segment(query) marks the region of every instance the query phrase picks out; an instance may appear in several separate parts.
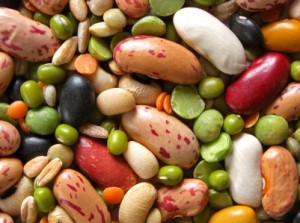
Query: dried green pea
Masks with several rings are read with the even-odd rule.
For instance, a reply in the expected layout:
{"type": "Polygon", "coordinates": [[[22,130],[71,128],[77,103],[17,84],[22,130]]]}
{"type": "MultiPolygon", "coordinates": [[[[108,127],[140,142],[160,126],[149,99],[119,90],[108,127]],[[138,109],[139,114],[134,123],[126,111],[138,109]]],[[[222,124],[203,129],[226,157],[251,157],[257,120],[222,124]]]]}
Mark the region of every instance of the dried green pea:
{"type": "Polygon", "coordinates": [[[91,36],[88,46],[88,50],[90,54],[100,61],[106,61],[112,59],[112,53],[107,43],[104,39],[97,37],[91,36]]]}
{"type": "Polygon", "coordinates": [[[32,80],[28,80],[21,84],[20,90],[21,96],[24,101],[28,106],[32,108],[36,108],[40,106],[44,101],[43,93],[41,88],[38,85],[36,81],[32,80]]]}
{"type": "Polygon", "coordinates": [[[166,32],[166,25],[163,20],[162,20],[158,17],[151,15],[143,17],[136,22],[132,27],[131,31],[133,36],[138,35],[143,35],[160,36],[164,35],[166,32]]]}
{"type": "Polygon", "coordinates": [[[109,26],[113,28],[120,29],[124,28],[127,24],[127,19],[126,17],[120,9],[116,8],[114,8],[107,10],[103,15],[103,19],[105,23],[109,26]]]}
{"type": "Polygon", "coordinates": [[[132,35],[128,32],[120,32],[113,36],[110,42],[110,50],[113,51],[114,47],[122,40],[126,38],[131,36],[132,35]]]}
{"type": "Polygon", "coordinates": [[[205,209],[195,216],[193,216],[193,222],[196,223],[207,223],[210,217],[211,211],[209,207],[207,206],[206,205],[205,209]]]}
{"type": "Polygon", "coordinates": [[[292,137],[288,137],[286,141],[286,147],[290,152],[296,160],[300,161],[300,144],[297,140],[292,137]]]}
{"type": "Polygon", "coordinates": [[[58,39],[65,40],[72,36],[73,34],[74,28],[73,30],[73,25],[68,17],[62,14],[57,14],[53,16],[52,16],[50,20],[50,27],[53,33],[58,39]]]}
{"type": "Polygon", "coordinates": [[[33,16],[33,18],[34,20],[46,25],[49,26],[50,22],[51,16],[48,15],[38,11],[36,11],[33,16]]]}
{"type": "Polygon", "coordinates": [[[221,191],[217,191],[213,189],[209,189],[208,202],[211,207],[215,209],[222,209],[233,205],[233,202],[231,197],[228,191],[226,190],[221,191]]]}
{"type": "Polygon", "coordinates": [[[54,65],[55,64],[49,63],[44,64],[40,65],[37,71],[37,76],[39,80],[47,84],[59,84],[63,82],[66,78],[67,76],[66,72],[62,67],[54,65]]]}

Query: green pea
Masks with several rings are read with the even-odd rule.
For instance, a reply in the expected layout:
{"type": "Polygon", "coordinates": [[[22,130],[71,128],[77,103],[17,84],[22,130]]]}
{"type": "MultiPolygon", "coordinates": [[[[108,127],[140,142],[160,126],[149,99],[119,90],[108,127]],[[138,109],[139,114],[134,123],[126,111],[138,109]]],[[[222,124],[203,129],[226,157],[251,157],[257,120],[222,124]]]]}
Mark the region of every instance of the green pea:
{"type": "Polygon", "coordinates": [[[153,9],[154,13],[160,16],[169,16],[173,14],[183,7],[185,0],[151,0],[149,1],[152,11],[153,9]]]}
{"type": "Polygon", "coordinates": [[[75,144],[78,139],[79,135],[77,129],[72,126],[68,124],[59,124],[55,130],[55,136],[57,140],[58,141],[63,144],[66,145],[71,145],[75,144]]]}
{"type": "Polygon", "coordinates": [[[293,135],[294,135],[294,137],[300,144],[300,128],[297,128],[293,135]]]}
{"type": "Polygon", "coordinates": [[[72,25],[73,29],[73,35],[76,35],[77,33],[79,21],[77,20],[71,11],[67,11],[65,14],[66,16],[70,21],[72,25]]]}
{"type": "Polygon", "coordinates": [[[209,176],[209,181],[212,188],[218,191],[224,190],[228,188],[230,183],[230,181],[229,174],[224,170],[214,170],[209,176]]]}
{"type": "Polygon", "coordinates": [[[230,135],[224,132],[222,132],[218,138],[214,141],[209,143],[205,143],[201,145],[201,150],[200,150],[202,158],[208,162],[218,162],[225,159],[228,154],[232,151],[232,141],[230,135]]]}
{"type": "Polygon", "coordinates": [[[155,16],[150,15],[143,17],[140,19],[133,25],[131,31],[133,36],[134,35],[143,35],[160,36],[164,35],[166,32],[166,25],[164,22],[164,21],[157,17],[155,16]]]}
{"type": "Polygon", "coordinates": [[[113,120],[109,118],[107,119],[106,119],[99,125],[104,128],[109,132],[110,132],[116,129],[117,123],[113,120]]]}
{"type": "Polygon", "coordinates": [[[225,117],[223,125],[223,128],[228,134],[233,135],[240,133],[243,130],[244,126],[244,122],[243,118],[239,115],[235,114],[230,114],[225,117]]]}
{"type": "Polygon", "coordinates": [[[211,211],[209,207],[207,205],[200,213],[194,216],[193,217],[193,223],[207,223],[210,217],[211,211]]]}
{"type": "Polygon", "coordinates": [[[157,176],[160,182],[166,185],[175,185],[181,182],[183,178],[183,172],[181,168],[175,165],[166,165],[162,167],[158,170],[157,176]]]}
{"type": "Polygon", "coordinates": [[[196,166],[194,169],[193,173],[193,177],[204,181],[207,185],[209,187],[211,187],[209,180],[209,176],[212,172],[216,170],[221,169],[223,168],[221,164],[218,162],[208,162],[204,160],[201,160],[196,166]]]}
{"type": "Polygon", "coordinates": [[[46,213],[52,210],[55,206],[55,198],[51,190],[47,187],[38,187],[36,188],[35,188],[33,196],[34,196],[34,199],[39,211],[46,213]]]}
{"type": "Polygon", "coordinates": [[[47,153],[47,157],[51,160],[55,158],[59,158],[63,163],[63,168],[66,168],[72,165],[74,158],[74,150],[69,146],[62,144],[54,144],[48,149],[47,153]]]}
{"type": "Polygon", "coordinates": [[[112,59],[112,53],[107,43],[104,39],[97,37],[91,36],[88,46],[88,52],[93,56],[100,61],[106,61],[112,59]]]}
{"type": "Polygon", "coordinates": [[[51,107],[47,106],[42,106],[38,108],[30,109],[26,115],[25,120],[25,122],[30,132],[40,135],[49,135],[54,133],[56,129],[60,122],[60,118],[58,113],[57,110],[51,107]]]}
{"type": "Polygon", "coordinates": [[[180,43],[180,37],[177,32],[173,23],[171,22],[167,22],[166,25],[166,32],[164,36],[164,38],[165,38],[174,42],[179,43],[180,43]]]}
{"type": "Polygon", "coordinates": [[[176,85],[172,92],[171,97],[171,105],[174,112],[179,116],[185,119],[193,119],[198,117],[203,111],[205,107],[205,103],[198,93],[197,88],[193,85],[176,85]]]}
{"type": "Polygon", "coordinates": [[[222,114],[218,111],[214,109],[208,109],[200,114],[200,115],[195,121],[193,126],[193,130],[197,138],[201,141],[205,143],[211,142],[215,140],[219,137],[220,133],[223,123],[223,118],[222,114]]]}
{"type": "Polygon", "coordinates": [[[41,88],[38,85],[36,81],[32,80],[28,80],[21,84],[20,90],[21,96],[24,101],[28,106],[32,108],[36,108],[40,106],[44,101],[43,93],[41,88]]]}
{"type": "Polygon", "coordinates": [[[62,14],[57,14],[53,16],[52,16],[50,20],[50,27],[53,33],[58,39],[65,40],[72,36],[73,34],[73,26],[69,18],[66,16],[62,14]]]}
{"type": "Polygon", "coordinates": [[[202,97],[205,99],[213,99],[218,97],[223,94],[225,87],[223,82],[221,78],[217,77],[207,77],[199,82],[198,89],[201,96],[202,97]]]}
{"type": "Polygon", "coordinates": [[[120,29],[124,28],[127,24],[127,19],[123,12],[118,8],[111,8],[104,12],[103,17],[104,22],[109,26],[113,28],[120,29]]]}
{"type": "Polygon", "coordinates": [[[289,132],[289,128],[288,123],[283,117],[276,115],[266,115],[259,118],[254,128],[254,133],[261,143],[268,146],[273,145],[277,145],[281,143],[285,140],[287,139],[289,132]]]}
{"type": "Polygon", "coordinates": [[[114,155],[119,155],[123,153],[126,149],[127,148],[128,140],[127,136],[125,132],[121,130],[114,130],[110,132],[110,133],[107,140],[108,151],[114,155]]]}
{"type": "Polygon", "coordinates": [[[228,191],[226,190],[221,191],[217,191],[213,189],[209,189],[209,191],[208,202],[211,207],[218,210],[221,209],[228,207],[233,205],[233,201],[228,191]]]}
{"type": "Polygon", "coordinates": [[[300,81],[300,61],[298,60],[294,61],[291,64],[291,77],[294,79],[292,80],[299,81],[300,81]]]}
{"type": "Polygon", "coordinates": [[[49,63],[44,64],[40,65],[37,71],[37,76],[39,80],[47,84],[59,84],[63,82],[66,78],[67,76],[66,72],[62,67],[54,65],[55,64],[49,63]]]}
{"type": "Polygon", "coordinates": [[[213,6],[213,5],[221,3],[225,1],[226,0],[192,0],[193,2],[198,4],[202,6],[213,6]]]}
{"type": "Polygon", "coordinates": [[[34,14],[33,18],[34,20],[46,25],[49,26],[50,22],[51,16],[48,15],[40,12],[38,11],[37,10],[34,14]]]}

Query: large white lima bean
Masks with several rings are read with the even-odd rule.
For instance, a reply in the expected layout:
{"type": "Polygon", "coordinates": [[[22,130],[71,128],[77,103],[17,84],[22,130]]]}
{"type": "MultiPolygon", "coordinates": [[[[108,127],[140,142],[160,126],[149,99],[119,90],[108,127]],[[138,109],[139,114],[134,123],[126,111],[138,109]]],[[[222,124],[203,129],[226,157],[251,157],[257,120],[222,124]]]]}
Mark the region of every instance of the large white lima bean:
{"type": "Polygon", "coordinates": [[[247,133],[241,133],[233,138],[232,152],[225,160],[225,168],[228,172],[230,177],[230,183],[229,190],[232,197],[235,202],[242,205],[246,205],[252,207],[258,207],[261,205],[262,193],[262,175],[260,166],[260,162],[263,154],[262,146],[257,138],[247,133]]]}
{"type": "Polygon", "coordinates": [[[227,74],[237,75],[246,69],[246,60],[245,51],[240,41],[228,27],[214,16],[204,10],[192,7],[187,7],[181,9],[176,12],[173,18],[173,22],[176,30],[182,39],[191,47],[208,60],[221,71],[227,74]]]}

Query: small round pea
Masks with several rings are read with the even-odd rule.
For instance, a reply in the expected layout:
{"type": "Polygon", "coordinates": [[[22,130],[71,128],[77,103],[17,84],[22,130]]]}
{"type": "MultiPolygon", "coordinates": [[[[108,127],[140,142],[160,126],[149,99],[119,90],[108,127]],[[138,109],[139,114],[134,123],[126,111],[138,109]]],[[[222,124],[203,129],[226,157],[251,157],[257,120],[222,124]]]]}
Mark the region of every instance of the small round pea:
{"type": "Polygon", "coordinates": [[[54,34],[58,39],[65,40],[72,36],[73,32],[73,26],[69,18],[66,16],[62,14],[57,14],[53,16],[52,16],[50,20],[50,27],[54,34]]]}
{"type": "Polygon", "coordinates": [[[175,185],[182,181],[183,177],[183,172],[181,168],[175,165],[165,165],[159,169],[157,176],[160,182],[166,185],[175,185]]]}
{"type": "Polygon", "coordinates": [[[77,129],[70,125],[66,124],[62,124],[58,125],[55,131],[55,136],[57,140],[61,143],[65,145],[71,145],[75,144],[78,139],[79,135],[77,129]]]}
{"type": "Polygon", "coordinates": [[[46,213],[53,209],[55,205],[55,199],[53,194],[51,190],[47,187],[36,187],[34,191],[34,199],[38,208],[41,212],[46,213]]]}
{"type": "Polygon", "coordinates": [[[128,140],[127,136],[125,132],[121,130],[114,130],[110,132],[110,133],[107,140],[107,146],[110,153],[114,155],[119,155],[123,153],[126,149],[127,148],[128,140]]]}
{"type": "Polygon", "coordinates": [[[111,119],[105,119],[105,120],[101,122],[100,126],[104,128],[109,132],[110,132],[116,129],[116,125],[117,125],[115,121],[111,119]]]}
{"type": "Polygon", "coordinates": [[[127,24],[127,20],[126,17],[120,9],[116,8],[112,8],[108,10],[103,14],[103,19],[105,23],[109,26],[113,28],[120,29],[124,28],[127,24]]]}
{"type": "Polygon", "coordinates": [[[225,89],[224,83],[221,78],[217,77],[209,77],[200,81],[198,85],[199,94],[200,94],[202,98],[207,99],[213,99],[219,97],[224,91],[224,87],[225,89]]]}
{"type": "Polygon", "coordinates": [[[225,131],[226,132],[231,135],[234,135],[239,133],[243,130],[244,126],[244,122],[243,118],[239,115],[235,114],[230,114],[226,116],[224,120],[223,127],[225,131]]]}
{"type": "Polygon", "coordinates": [[[283,117],[276,115],[267,115],[260,117],[255,126],[254,130],[254,134],[259,140],[262,144],[269,146],[273,145],[277,145],[281,143],[285,140],[287,139],[289,132],[289,128],[288,123],[283,117]]]}
{"type": "Polygon", "coordinates": [[[209,175],[209,179],[210,185],[211,185],[213,189],[218,190],[216,191],[224,190],[229,187],[230,181],[229,174],[224,170],[215,170],[209,175]]]}
{"type": "Polygon", "coordinates": [[[294,61],[291,64],[291,77],[296,81],[300,81],[300,61],[298,60],[294,61]]]}

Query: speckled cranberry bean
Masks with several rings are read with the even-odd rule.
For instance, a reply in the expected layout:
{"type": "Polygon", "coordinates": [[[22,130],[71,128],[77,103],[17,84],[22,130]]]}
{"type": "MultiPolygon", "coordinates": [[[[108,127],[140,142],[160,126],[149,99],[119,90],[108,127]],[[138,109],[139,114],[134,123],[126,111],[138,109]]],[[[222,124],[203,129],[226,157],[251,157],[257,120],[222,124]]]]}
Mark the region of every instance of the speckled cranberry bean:
{"type": "Polygon", "coordinates": [[[23,165],[21,161],[19,159],[11,157],[6,157],[8,158],[1,158],[0,161],[0,193],[1,193],[5,191],[15,184],[20,178],[22,174],[23,170],[23,165]]]}
{"type": "Polygon", "coordinates": [[[180,84],[192,84],[198,82],[201,77],[201,64],[194,54],[186,48],[174,42],[162,38],[143,35],[135,36],[124,39],[115,46],[113,54],[114,60],[120,68],[122,70],[129,73],[138,73],[180,84]],[[178,61],[175,64],[174,61],[178,61]]]}
{"type": "Polygon", "coordinates": [[[7,156],[11,155],[16,152],[19,148],[21,141],[20,135],[16,127],[10,123],[5,121],[0,120],[0,156],[7,156]]]}
{"type": "Polygon", "coordinates": [[[74,170],[70,169],[64,169],[57,177],[54,183],[53,190],[54,195],[59,204],[68,214],[72,219],[76,219],[77,222],[104,223],[108,223],[111,221],[110,214],[104,201],[86,178],[80,173],[74,170]]]}
{"type": "Polygon", "coordinates": [[[126,132],[131,138],[147,147],[157,158],[166,163],[177,165],[183,168],[189,168],[195,164],[199,156],[199,144],[195,135],[190,128],[173,116],[168,115],[164,112],[160,111],[153,107],[141,105],[137,105],[133,111],[126,113],[122,116],[122,124],[126,132]]]}
{"type": "Polygon", "coordinates": [[[283,4],[287,2],[287,0],[258,0],[254,1],[250,0],[235,0],[236,3],[242,8],[247,11],[252,11],[256,12],[270,9],[274,8],[275,6],[279,4],[283,4]]]}
{"type": "Polygon", "coordinates": [[[4,93],[11,81],[14,75],[14,62],[12,58],[7,54],[3,52],[0,52],[0,96],[4,93]]]}
{"type": "Polygon", "coordinates": [[[35,8],[44,13],[49,15],[53,15],[58,13],[62,11],[67,4],[68,2],[68,0],[50,0],[52,1],[44,0],[29,0],[29,1],[35,8]]]}
{"type": "Polygon", "coordinates": [[[46,61],[50,59],[53,55],[60,45],[59,41],[53,34],[50,28],[43,24],[39,23],[24,16],[19,13],[18,11],[7,8],[0,8],[0,49],[12,56],[22,59],[26,61],[36,62],[41,61],[46,61]]]}
{"type": "Polygon", "coordinates": [[[272,146],[266,150],[262,157],[261,163],[261,167],[262,175],[264,179],[265,183],[263,191],[262,205],[266,213],[273,218],[280,217],[284,215],[290,211],[294,204],[296,199],[298,184],[298,172],[296,163],[293,157],[289,151],[285,148],[280,146],[272,146]]]}
{"type": "Polygon", "coordinates": [[[173,218],[177,216],[182,216],[184,217],[197,215],[199,213],[204,209],[208,201],[208,188],[206,184],[202,181],[197,179],[184,179],[181,184],[171,187],[165,186],[158,189],[157,207],[161,213],[162,217],[162,221],[164,222],[173,218]]]}
{"type": "Polygon", "coordinates": [[[116,3],[119,9],[125,14],[133,18],[139,18],[145,15],[148,11],[150,9],[149,0],[137,0],[133,1],[121,0],[116,0],[116,3]]]}

